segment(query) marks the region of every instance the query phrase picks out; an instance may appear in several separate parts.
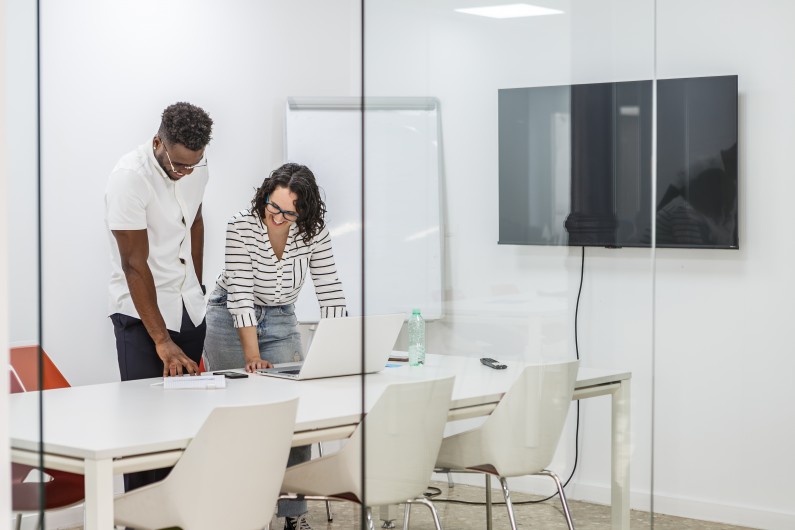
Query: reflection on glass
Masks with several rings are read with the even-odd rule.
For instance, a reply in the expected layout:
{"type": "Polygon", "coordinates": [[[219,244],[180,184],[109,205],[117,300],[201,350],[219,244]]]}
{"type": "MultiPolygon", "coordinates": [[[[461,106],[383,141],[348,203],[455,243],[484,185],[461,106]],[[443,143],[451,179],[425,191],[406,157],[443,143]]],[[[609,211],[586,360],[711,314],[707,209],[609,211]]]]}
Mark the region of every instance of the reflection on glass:
{"type": "Polygon", "coordinates": [[[500,244],[627,246],[640,246],[640,236],[650,227],[651,161],[651,81],[628,82],[499,90],[500,244]]]}
{"type": "Polygon", "coordinates": [[[658,129],[657,216],[657,247],[697,247],[738,248],[738,243],[737,102],[737,76],[659,80],[658,85],[658,129]]]}

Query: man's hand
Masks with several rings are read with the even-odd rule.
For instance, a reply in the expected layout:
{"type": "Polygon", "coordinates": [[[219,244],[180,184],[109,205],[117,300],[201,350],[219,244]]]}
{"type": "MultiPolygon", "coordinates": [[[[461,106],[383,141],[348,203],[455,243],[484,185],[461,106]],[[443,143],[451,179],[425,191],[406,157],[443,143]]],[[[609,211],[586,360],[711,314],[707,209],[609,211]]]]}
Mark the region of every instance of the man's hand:
{"type": "Polygon", "coordinates": [[[252,358],[250,359],[246,359],[246,371],[251,373],[256,371],[258,369],[267,368],[271,368],[274,366],[269,361],[259,358],[252,358]]]}
{"type": "Polygon", "coordinates": [[[199,369],[197,364],[193,361],[170,339],[156,345],[156,350],[158,355],[164,363],[163,376],[168,376],[183,375],[183,367],[185,372],[191,375],[199,375],[199,369]]]}

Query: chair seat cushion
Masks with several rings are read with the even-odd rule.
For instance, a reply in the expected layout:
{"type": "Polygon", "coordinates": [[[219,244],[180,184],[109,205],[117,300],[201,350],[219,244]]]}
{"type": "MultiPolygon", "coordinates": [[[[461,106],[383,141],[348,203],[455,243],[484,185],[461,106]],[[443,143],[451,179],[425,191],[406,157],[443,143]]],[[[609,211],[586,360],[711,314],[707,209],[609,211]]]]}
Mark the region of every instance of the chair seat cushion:
{"type": "MultiPolygon", "coordinates": [[[[55,470],[46,469],[43,471],[53,479],[44,483],[44,506],[40,506],[39,490],[41,483],[37,482],[22,482],[24,475],[19,481],[15,480],[12,483],[12,511],[36,511],[42,508],[46,510],[63,507],[80,502],[84,499],[84,477],[81,475],[55,470]]],[[[21,474],[12,473],[16,479],[21,474]]]]}

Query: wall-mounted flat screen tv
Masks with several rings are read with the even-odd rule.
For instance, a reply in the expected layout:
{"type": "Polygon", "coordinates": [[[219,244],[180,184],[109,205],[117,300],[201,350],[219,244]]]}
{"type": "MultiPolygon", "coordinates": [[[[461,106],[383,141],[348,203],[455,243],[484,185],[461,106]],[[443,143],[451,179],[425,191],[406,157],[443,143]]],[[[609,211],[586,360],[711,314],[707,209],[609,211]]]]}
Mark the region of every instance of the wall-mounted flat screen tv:
{"type": "Polygon", "coordinates": [[[657,80],[657,175],[655,204],[652,208],[652,136],[653,81],[648,80],[499,90],[499,244],[629,247],[649,247],[652,243],[652,209],[656,219],[656,243],[658,247],[739,249],[738,233],[737,114],[738,94],[737,76],[657,80]]]}

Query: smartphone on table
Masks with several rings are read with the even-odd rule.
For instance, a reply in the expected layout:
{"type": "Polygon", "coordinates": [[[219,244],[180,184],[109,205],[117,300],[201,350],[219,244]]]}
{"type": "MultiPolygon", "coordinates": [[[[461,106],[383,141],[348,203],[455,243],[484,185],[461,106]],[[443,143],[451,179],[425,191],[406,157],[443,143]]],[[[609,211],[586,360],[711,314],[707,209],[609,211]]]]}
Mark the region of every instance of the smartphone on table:
{"type": "Polygon", "coordinates": [[[240,379],[249,377],[248,374],[243,373],[239,372],[229,371],[217,371],[212,373],[215,375],[222,375],[226,378],[233,379],[240,379]]]}

